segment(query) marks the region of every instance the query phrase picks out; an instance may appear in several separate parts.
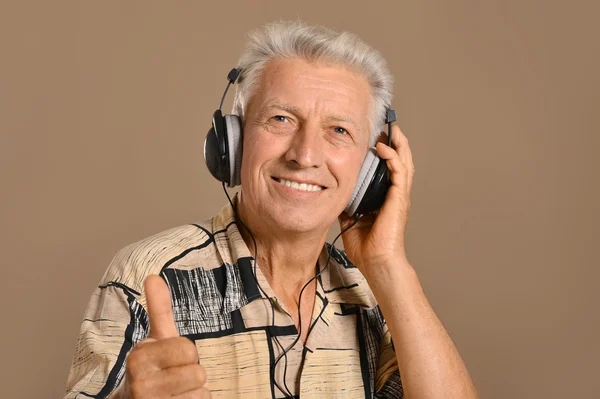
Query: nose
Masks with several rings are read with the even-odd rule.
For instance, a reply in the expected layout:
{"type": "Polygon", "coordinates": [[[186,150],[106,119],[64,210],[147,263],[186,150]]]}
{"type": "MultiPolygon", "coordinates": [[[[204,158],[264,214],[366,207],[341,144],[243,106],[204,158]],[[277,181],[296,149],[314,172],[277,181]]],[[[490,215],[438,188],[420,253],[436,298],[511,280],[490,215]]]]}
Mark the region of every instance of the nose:
{"type": "Polygon", "coordinates": [[[325,158],[323,150],[324,146],[320,129],[318,125],[305,123],[302,127],[295,132],[285,155],[286,162],[300,168],[309,168],[313,167],[318,168],[324,163],[325,158]]]}

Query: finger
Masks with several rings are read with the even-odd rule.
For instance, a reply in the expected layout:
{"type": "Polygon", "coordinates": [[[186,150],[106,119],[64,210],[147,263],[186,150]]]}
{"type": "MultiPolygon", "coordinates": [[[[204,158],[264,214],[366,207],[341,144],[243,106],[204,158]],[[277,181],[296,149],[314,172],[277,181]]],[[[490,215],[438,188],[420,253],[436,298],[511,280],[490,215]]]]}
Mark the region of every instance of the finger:
{"type": "Polygon", "coordinates": [[[371,228],[374,222],[375,218],[375,214],[368,214],[362,215],[357,221],[355,216],[351,217],[346,215],[347,214],[343,214],[338,217],[341,232],[343,232],[342,237],[346,237],[348,234],[352,234],[357,231],[366,229],[371,228]]]}
{"type": "Polygon", "coordinates": [[[171,297],[169,290],[164,280],[160,277],[156,275],[150,275],[144,280],[145,292],[147,301],[148,315],[150,323],[150,331],[149,336],[156,339],[162,339],[179,336],[179,334],[176,327],[172,310],[171,297]]]}
{"type": "MultiPolygon", "coordinates": [[[[392,126],[392,146],[395,150],[401,157],[402,161],[407,167],[410,170],[413,166],[412,153],[411,153],[407,138],[397,125],[392,126]]],[[[383,143],[387,145],[387,141],[383,143]]]]}
{"type": "Polygon", "coordinates": [[[135,343],[135,348],[138,349],[146,345],[157,341],[156,339],[148,337],[149,338],[144,339],[136,344],[135,343]]]}
{"type": "Polygon", "coordinates": [[[353,224],[355,221],[356,216],[348,216],[344,211],[343,213],[339,215],[338,219],[340,227],[340,230],[343,231],[353,224]]]}
{"type": "MultiPolygon", "coordinates": [[[[398,125],[392,123],[392,147],[396,149],[399,148],[402,142],[402,137],[406,138],[400,129],[398,125]]],[[[387,146],[388,142],[388,131],[387,129],[381,132],[378,138],[377,142],[385,143],[387,146]]]]}
{"type": "Polygon", "coordinates": [[[169,368],[189,365],[198,364],[198,353],[195,344],[190,340],[184,337],[175,337],[165,339],[152,341],[146,340],[144,344],[135,346],[133,350],[128,354],[126,368],[128,375],[135,379],[145,377],[148,373],[152,373],[169,368]]]}
{"type": "Polygon", "coordinates": [[[386,160],[387,167],[390,172],[390,177],[392,184],[405,191],[407,187],[407,170],[404,164],[401,162],[399,154],[393,149],[382,143],[378,143],[376,148],[379,155],[382,159],[386,160]]]}
{"type": "Polygon", "coordinates": [[[198,364],[191,364],[182,366],[166,368],[138,382],[140,386],[138,392],[144,391],[160,397],[165,396],[169,397],[195,391],[203,387],[206,381],[206,373],[204,368],[198,364]]]}
{"type": "Polygon", "coordinates": [[[407,142],[407,140],[406,136],[402,133],[402,132],[398,125],[393,125],[392,128],[392,146],[398,151],[406,139],[407,142]]]}
{"type": "Polygon", "coordinates": [[[206,381],[206,373],[204,367],[198,364],[191,365],[166,369],[162,372],[164,375],[168,385],[168,391],[173,396],[189,393],[197,391],[203,387],[206,381]]]}
{"type": "Polygon", "coordinates": [[[412,152],[409,145],[408,140],[404,134],[398,126],[394,125],[392,128],[392,142],[393,146],[396,150],[396,152],[400,155],[401,161],[405,166],[408,172],[407,175],[407,183],[408,191],[410,192],[412,185],[413,178],[415,170],[413,161],[412,152]]]}

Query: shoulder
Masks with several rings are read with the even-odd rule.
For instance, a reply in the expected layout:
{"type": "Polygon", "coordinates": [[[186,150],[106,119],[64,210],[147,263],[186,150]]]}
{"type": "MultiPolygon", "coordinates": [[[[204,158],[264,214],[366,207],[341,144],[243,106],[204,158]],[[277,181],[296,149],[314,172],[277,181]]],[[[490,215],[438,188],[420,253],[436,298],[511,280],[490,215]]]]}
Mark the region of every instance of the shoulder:
{"type": "Polygon", "coordinates": [[[201,222],[177,226],[157,233],[126,246],[119,250],[113,258],[101,281],[101,285],[119,285],[124,286],[134,293],[139,295],[143,290],[144,279],[151,274],[159,274],[165,269],[174,264],[182,261],[192,251],[208,247],[214,242],[212,231],[212,218],[201,222]]]}

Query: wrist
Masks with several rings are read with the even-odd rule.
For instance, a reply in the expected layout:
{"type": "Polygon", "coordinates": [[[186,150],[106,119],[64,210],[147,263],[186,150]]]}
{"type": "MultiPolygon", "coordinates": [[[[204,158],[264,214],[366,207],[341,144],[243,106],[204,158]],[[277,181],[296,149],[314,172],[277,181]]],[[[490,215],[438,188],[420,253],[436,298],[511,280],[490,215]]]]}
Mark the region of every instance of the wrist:
{"type": "Polygon", "coordinates": [[[377,259],[371,259],[367,264],[359,268],[363,274],[367,279],[372,278],[377,278],[383,275],[395,274],[397,272],[403,273],[404,272],[414,272],[414,269],[408,260],[405,253],[403,252],[398,254],[392,255],[377,259]]]}
{"type": "Polygon", "coordinates": [[[417,274],[415,270],[405,257],[395,257],[382,262],[378,262],[368,265],[362,273],[374,294],[385,292],[389,290],[397,291],[400,287],[406,288],[410,286],[416,285],[420,286],[417,274]]]}

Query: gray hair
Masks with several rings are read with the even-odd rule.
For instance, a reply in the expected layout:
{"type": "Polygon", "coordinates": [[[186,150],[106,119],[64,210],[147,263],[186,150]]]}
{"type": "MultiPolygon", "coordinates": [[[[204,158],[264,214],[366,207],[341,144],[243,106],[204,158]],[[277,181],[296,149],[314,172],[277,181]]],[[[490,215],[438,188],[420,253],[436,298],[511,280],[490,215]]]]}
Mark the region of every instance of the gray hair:
{"type": "Polygon", "coordinates": [[[321,61],[340,65],[362,74],[367,80],[372,93],[368,120],[371,134],[368,146],[372,146],[376,143],[385,122],[386,107],[390,106],[392,100],[393,78],[381,54],[351,32],[337,32],[322,26],[312,26],[299,21],[281,21],[270,23],[257,30],[250,31],[249,40],[238,62],[238,67],[242,71],[237,84],[233,105],[233,113],[238,115],[243,121],[249,101],[255,90],[265,65],[270,61],[276,59],[290,59],[297,58],[312,61],[321,61]]]}

